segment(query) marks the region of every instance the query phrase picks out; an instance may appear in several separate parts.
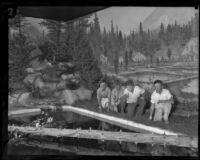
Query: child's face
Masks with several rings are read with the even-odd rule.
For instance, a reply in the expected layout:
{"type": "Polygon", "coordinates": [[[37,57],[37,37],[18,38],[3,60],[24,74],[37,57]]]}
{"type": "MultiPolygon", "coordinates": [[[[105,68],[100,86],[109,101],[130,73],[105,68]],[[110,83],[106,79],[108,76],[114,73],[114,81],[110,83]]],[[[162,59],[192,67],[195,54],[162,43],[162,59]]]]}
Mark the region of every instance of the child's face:
{"type": "Polygon", "coordinates": [[[163,87],[162,88],[162,84],[158,83],[156,83],[154,87],[155,87],[156,92],[159,93],[161,92],[163,87]]]}
{"type": "Polygon", "coordinates": [[[134,90],[133,89],[133,85],[127,85],[127,89],[130,91],[134,90]]]}
{"type": "Polygon", "coordinates": [[[115,87],[118,91],[120,88],[121,88],[119,84],[116,84],[115,87]]]}
{"type": "Polygon", "coordinates": [[[100,88],[105,89],[106,87],[106,82],[105,84],[104,82],[100,84],[100,88]]]}

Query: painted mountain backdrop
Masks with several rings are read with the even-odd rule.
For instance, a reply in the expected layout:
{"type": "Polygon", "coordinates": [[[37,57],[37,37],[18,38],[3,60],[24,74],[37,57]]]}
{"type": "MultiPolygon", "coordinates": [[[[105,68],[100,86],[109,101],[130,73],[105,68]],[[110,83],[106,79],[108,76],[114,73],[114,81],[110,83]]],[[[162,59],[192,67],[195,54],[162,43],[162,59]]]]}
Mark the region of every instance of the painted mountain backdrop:
{"type": "Polygon", "coordinates": [[[180,25],[185,24],[190,21],[193,16],[194,18],[195,13],[195,9],[191,7],[192,8],[186,7],[188,8],[184,7],[185,8],[181,7],[180,8],[174,7],[158,7],[148,16],[147,16],[143,22],[143,29],[147,30],[148,29],[152,30],[159,29],[161,23],[163,23],[165,27],[166,26],[169,24],[174,24],[176,20],[178,25],[179,23],[180,25]]]}

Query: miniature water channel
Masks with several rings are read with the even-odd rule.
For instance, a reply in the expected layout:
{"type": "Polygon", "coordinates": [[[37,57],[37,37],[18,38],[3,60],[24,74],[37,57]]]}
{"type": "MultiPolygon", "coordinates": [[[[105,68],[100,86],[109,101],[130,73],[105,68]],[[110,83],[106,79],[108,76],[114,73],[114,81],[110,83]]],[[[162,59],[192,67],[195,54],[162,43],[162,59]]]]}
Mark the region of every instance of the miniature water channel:
{"type": "MultiPolygon", "coordinates": [[[[23,133],[16,129],[15,131],[9,132],[10,143],[8,149],[8,154],[20,155],[24,155],[24,153],[30,155],[82,155],[80,154],[89,155],[136,155],[140,156],[151,155],[156,155],[189,156],[197,156],[197,149],[191,148],[166,145],[142,143],[124,142],[100,139],[90,138],[71,137],[59,136],[51,136],[39,134],[27,134],[23,133]]],[[[70,112],[64,112],[58,108],[55,112],[49,109],[41,109],[41,113],[37,115],[32,115],[24,117],[23,116],[17,117],[9,118],[9,126],[34,127],[36,131],[38,127],[39,128],[48,128],[57,129],[60,131],[64,129],[72,129],[78,131],[85,130],[94,131],[92,130],[107,131],[112,131],[114,134],[118,132],[122,133],[122,134],[127,132],[132,133],[136,133],[136,132],[103,122],[95,119],[80,115],[70,112]]]]}

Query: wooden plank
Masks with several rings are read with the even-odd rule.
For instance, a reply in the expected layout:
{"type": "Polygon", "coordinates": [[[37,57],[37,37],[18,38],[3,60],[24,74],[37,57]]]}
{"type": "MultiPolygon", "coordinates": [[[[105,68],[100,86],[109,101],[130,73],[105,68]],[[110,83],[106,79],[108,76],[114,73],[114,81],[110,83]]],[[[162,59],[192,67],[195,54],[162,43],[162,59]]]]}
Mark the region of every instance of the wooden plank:
{"type": "Polygon", "coordinates": [[[116,155],[114,156],[119,155],[134,155],[130,153],[123,153],[111,151],[104,151],[104,152],[99,149],[93,149],[84,147],[80,147],[80,145],[78,148],[73,146],[68,146],[60,144],[53,142],[55,143],[45,142],[39,143],[32,141],[27,141],[29,142],[23,141],[18,144],[20,144],[27,145],[25,146],[39,147],[45,149],[49,149],[58,151],[63,152],[67,152],[76,153],[78,155],[116,155]]]}
{"type": "MultiPolygon", "coordinates": [[[[92,118],[105,122],[127,129],[138,132],[145,133],[152,133],[170,135],[182,135],[181,133],[177,133],[159,128],[155,127],[148,126],[140,123],[138,123],[120,118],[115,117],[113,116],[107,115],[100,113],[95,113],[97,112],[86,110],[88,109],[79,108],[71,106],[62,106],[63,111],[67,111],[75,113],[88,117],[92,118]]],[[[15,111],[10,111],[8,115],[9,115],[9,117],[26,116],[27,116],[32,113],[33,114],[38,114],[40,113],[40,109],[38,108],[34,109],[30,109],[15,111]]],[[[49,107],[45,106],[45,107],[53,109],[56,109],[56,106],[54,106],[50,105],[49,107]]]]}
{"type": "Polygon", "coordinates": [[[23,116],[26,116],[39,115],[41,112],[40,108],[35,108],[37,109],[24,109],[20,110],[10,111],[8,113],[8,117],[11,118],[23,116]]]}
{"type": "Polygon", "coordinates": [[[82,130],[66,129],[46,128],[25,127],[12,126],[8,126],[8,131],[12,132],[13,131],[17,130],[24,133],[27,133],[35,135],[47,136],[62,137],[72,137],[89,139],[108,140],[116,141],[121,142],[131,142],[138,143],[153,144],[170,145],[182,147],[188,147],[197,148],[198,146],[198,141],[197,137],[179,136],[170,135],[170,136],[165,135],[151,134],[134,133],[128,132],[113,132],[109,131],[89,130],[82,130]]]}
{"type": "Polygon", "coordinates": [[[63,111],[68,111],[83,115],[84,116],[90,117],[98,120],[106,122],[111,124],[116,125],[120,127],[134,131],[136,131],[144,133],[154,133],[158,134],[173,135],[182,135],[181,133],[177,133],[163,129],[155,127],[148,126],[140,123],[138,123],[131,121],[119,118],[112,116],[106,115],[101,113],[97,113],[92,111],[90,111],[86,109],[73,107],[74,106],[63,106],[63,111]]]}

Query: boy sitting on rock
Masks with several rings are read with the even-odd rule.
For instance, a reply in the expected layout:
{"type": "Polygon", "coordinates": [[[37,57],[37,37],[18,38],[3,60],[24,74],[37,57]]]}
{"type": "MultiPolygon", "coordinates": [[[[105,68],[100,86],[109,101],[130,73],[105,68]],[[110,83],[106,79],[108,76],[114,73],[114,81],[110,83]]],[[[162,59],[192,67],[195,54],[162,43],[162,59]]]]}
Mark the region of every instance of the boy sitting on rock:
{"type": "Polygon", "coordinates": [[[161,80],[156,80],[154,83],[155,91],[152,93],[151,98],[151,102],[150,115],[149,119],[152,120],[152,117],[155,110],[154,119],[154,121],[162,121],[163,118],[166,124],[167,122],[168,124],[168,119],[172,106],[172,105],[174,102],[172,94],[169,91],[169,90],[163,88],[163,84],[161,80]]]}
{"type": "Polygon", "coordinates": [[[108,87],[106,82],[105,80],[101,80],[100,85],[100,86],[97,91],[97,98],[100,112],[101,111],[103,110],[101,109],[108,111],[109,111],[111,102],[111,91],[109,87],[108,87]]]}

